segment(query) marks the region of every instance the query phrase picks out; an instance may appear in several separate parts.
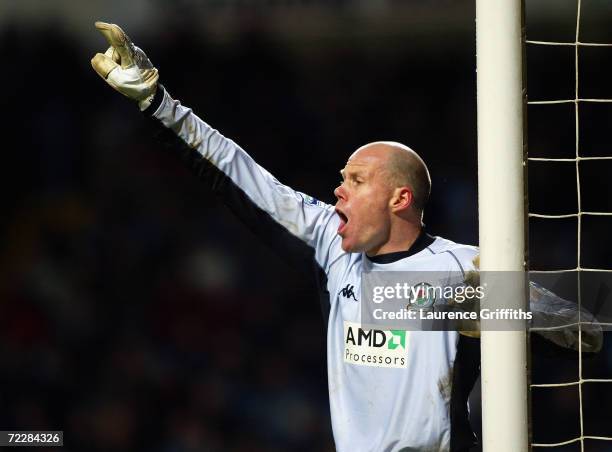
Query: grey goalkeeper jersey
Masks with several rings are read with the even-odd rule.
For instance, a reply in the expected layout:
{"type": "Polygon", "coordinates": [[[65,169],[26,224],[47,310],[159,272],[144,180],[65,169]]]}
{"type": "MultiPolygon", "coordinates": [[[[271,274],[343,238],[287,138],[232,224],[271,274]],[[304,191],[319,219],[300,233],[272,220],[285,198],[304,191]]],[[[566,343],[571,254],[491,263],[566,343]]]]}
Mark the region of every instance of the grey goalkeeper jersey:
{"type": "Polygon", "coordinates": [[[467,396],[478,374],[477,341],[452,332],[407,332],[395,337],[389,330],[375,333],[362,327],[360,323],[361,276],[363,271],[422,271],[455,272],[470,269],[477,249],[423,233],[409,251],[368,258],[364,253],[346,253],[341,248],[341,240],[337,233],[339,219],[333,207],[283,185],[231,140],[226,138],[173,98],[160,86],[152,105],[145,111],[166,140],[177,150],[193,169],[245,223],[271,245],[302,263],[310,262],[320,284],[320,291],[327,324],[327,362],[329,393],[333,432],[337,450],[343,452],[422,451],[457,451],[469,447],[473,440],[467,417],[467,396]],[[356,341],[358,337],[371,337],[376,334],[385,336],[384,340],[394,346],[381,349],[379,341],[356,341]]]}

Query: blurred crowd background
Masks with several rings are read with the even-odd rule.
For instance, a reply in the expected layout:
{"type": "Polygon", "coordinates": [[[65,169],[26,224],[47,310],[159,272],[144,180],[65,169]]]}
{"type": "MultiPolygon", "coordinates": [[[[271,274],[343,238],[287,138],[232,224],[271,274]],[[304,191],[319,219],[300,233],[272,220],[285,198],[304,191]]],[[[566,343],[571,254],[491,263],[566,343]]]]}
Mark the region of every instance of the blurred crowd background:
{"type": "MultiPolygon", "coordinates": [[[[372,140],[397,140],[419,151],[429,165],[433,181],[432,199],[424,217],[428,232],[460,242],[478,244],[476,127],[475,6],[472,0],[254,0],[22,1],[0,0],[0,84],[2,96],[0,287],[0,430],[22,429],[65,430],[65,450],[181,452],[210,451],[333,451],[325,365],[325,327],[311,282],[258,242],[149,132],[136,106],[111,90],[92,70],[88,60],[107,45],[92,24],[98,19],[121,24],[156,65],[169,92],[239,144],[284,183],[332,204],[340,170],[353,149],[372,140]]],[[[574,47],[529,47],[527,74],[530,99],[574,99],[574,47]]],[[[574,105],[532,106],[528,112],[530,154],[539,157],[574,157],[576,148],[574,105]]],[[[534,391],[532,408],[534,441],[562,441],[580,432],[577,386],[534,391]]],[[[577,209],[575,164],[530,164],[529,187],[532,212],[569,214],[577,209]]],[[[532,269],[576,267],[576,219],[531,223],[530,254],[532,269]]],[[[532,40],[575,41],[576,1],[527,0],[527,35],[532,40]]],[[[612,155],[610,133],[612,107],[602,103],[580,106],[580,155],[612,155]]],[[[581,97],[611,98],[612,48],[584,48],[580,67],[581,97]]],[[[582,210],[612,211],[612,161],[581,162],[582,210]]],[[[594,384],[583,387],[584,434],[612,437],[612,385],[594,384]]],[[[612,269],[611,219],[600,217],[583,220],[582,266],[612,269]]],[[[532,357],[534,383],[577,380],[578,356],[545,347],[532,357]]],[[[608,1],[583,1],[582,42],[612,42],[612,7],[608,1]]],[[[607,336],[603,351],[583,363],[584,378],[612,378],[612,344],[607,336]]],[[[472,405],[474,428],[480,430],[478,390],[472,405]]],[[[592,441],[585,450],[612,450],[612,444],[592,441]]],[[[554,450],[581,450],[575,445],[554,450]]]]}

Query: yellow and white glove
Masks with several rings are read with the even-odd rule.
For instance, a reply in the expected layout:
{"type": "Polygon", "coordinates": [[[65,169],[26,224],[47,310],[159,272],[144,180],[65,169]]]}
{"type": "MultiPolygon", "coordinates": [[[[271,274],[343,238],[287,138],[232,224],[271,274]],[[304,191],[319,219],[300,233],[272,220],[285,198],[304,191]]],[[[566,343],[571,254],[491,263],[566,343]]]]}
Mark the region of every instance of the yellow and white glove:
{"type": "Polygon", "coordinates": [[[146,55],[141,49],[135,46],[125,32],[117,25],[97,21],[95,26],[104,36],[110,46],[104,54],[98,53],[92,58],[91,63],[95,71],[113,88],[130,99],[137,101],[141,111],[146,109],[151,103],[156,92],[159,76],[158,72],[146,55]]]}

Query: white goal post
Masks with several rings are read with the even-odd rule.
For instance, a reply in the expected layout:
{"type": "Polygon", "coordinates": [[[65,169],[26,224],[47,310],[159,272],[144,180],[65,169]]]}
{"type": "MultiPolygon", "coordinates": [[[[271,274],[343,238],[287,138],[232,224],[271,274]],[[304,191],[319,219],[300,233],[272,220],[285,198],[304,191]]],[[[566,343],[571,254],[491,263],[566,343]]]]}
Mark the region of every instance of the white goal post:
{"type": "MultiPolygon", "coordinates": [[[[525,271],[525,194],[524,177],[525,163],[523,135],[524,106],[523,75],[523,0],[476,0],[476,22],[478,137],[478,178],[480,267],[482,271],[525,271]]],[[[527,331],[487,331],[485,326],[481,333],[481,360],[483,452],[523,452],[528,450],[528,410],[527,331]]],[[[515,306],[506,307],[526,308],[526,290],[516,287],[515,306]]]]}

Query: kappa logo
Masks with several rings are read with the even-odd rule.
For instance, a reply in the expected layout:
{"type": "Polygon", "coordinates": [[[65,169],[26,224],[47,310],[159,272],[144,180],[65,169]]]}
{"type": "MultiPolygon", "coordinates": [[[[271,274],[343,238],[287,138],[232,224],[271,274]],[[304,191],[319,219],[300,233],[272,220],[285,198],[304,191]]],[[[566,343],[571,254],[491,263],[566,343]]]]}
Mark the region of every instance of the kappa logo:
{"type": "Polygon", "coordinates": [[[348,299],[352,298],[354,301],[358,301],[355,296],[353,289],[354,289],[354,285],[348,284],[343,288],[341,289],[340,293],[343,297],[348,299]]]}

